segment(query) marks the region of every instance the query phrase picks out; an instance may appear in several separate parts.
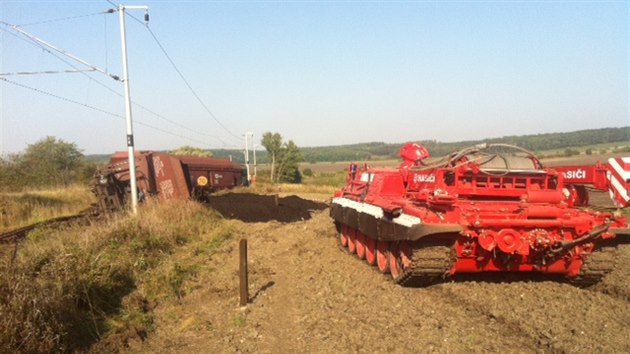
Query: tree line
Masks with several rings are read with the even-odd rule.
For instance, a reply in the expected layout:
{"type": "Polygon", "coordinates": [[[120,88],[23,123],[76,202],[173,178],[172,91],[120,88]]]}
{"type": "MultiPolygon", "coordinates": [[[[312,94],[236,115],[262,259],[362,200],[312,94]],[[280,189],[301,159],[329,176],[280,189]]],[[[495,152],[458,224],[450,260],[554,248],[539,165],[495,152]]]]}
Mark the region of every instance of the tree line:
{"type": "MultiPolygon", "coordinates": [[[[539,151],[572,148],[608,143],[630,143],[630,127],[622,127],[620,128],[604,128],[562,133],[550,133],[530,135],[512,136],[455,142],[439,142],[434,140],[414,141],[425,146],[433,156],[438,157],[447,155],[452,152],[470,146],[482,143],[502,143],[516,145],[535,152],[539,151]]],[[[301,149],[304,159],[309,162],[332,161],[371,160],[382,159],[399,159],[399,150],[403,143],[390,144],[381,142],[369,143],[321,147],[306,147],[301,149]]]]}
{"type": "MultiPolygon", "coordinates": [[[[10,191],[34,188],[64,186],[75,183],[86,183],[94,174],[98,166],[107,162],[109,155],[84,156],[76,144],[49,136],[27,146],[24,152],[0,157],[0,191],[10,191]]],[[[303,161],[313,162],[324,161],[350,161],[386,159],[397,159],[399,149],[402,143],[391,144],[379,142],[334,146],[300,148],[291,140],[285,141],[279,133],[265,132],[262,137],[261,144],[266,150],[257,152],[257,162],[271,164],[271,181],[297,183],[301,181],[299,163],[303,161]]],[[[607,143],[620,143],[627,144],[630,140],[630,127],[583,130],[565,133],[551,133],[493,138],[478,140],[455,142],[439,142],[434,140],[416,141],[426,146],[432,156],[443,156],[465,147],[481,143],[504,143],[517,145],[535,152],[544,150],[567,149],[607,143]]],[[[231,157],[236,162],[244,163],[243,150],[207,150],[188,146],[184,146],[170,153],[181,155],[212,156],[219,158],[231,157]]]]}
{"type": "MultiPolygon", "coordinates": [[[[518,135],[484,139],[453,142],[441,142],[434,140],[425,140],[413,141],[424,145],[428,149],[432,156],[438,157],[447,155],[452,152],[463,148],[481,143],[505,143],[519,146],[535,152],[560,149],[577,148],[592,145],[608,143],[630,143],[630,127],[621,127],[584,130],[561,133],[549,133],[529,135],[518,135]]],[[[372,142],[366,143],[318,147],[303,147],[299,149],[305,162],[325,162],[394,159],[399,159],[399,149],[405,142],[395,143],[372,142]]],[[[244,163],[242,150],[218,149],[213,149],[212,152],[215,157],[222,158],[232,157],[235,162],[244,163]]],[[[271,163],[271,156],[265,151],[257,151],[257,163],[271,163]]]]}
{"type": "MultiPolygon", "coordinates": [[[[105,165],[109,159],[109,155],[100,155],[96,158],[85,157],[75,143],[71,143],[49,136],[27,146],[23,152],[0,157],[0,191],[19,191],[32,188],[43,188],[62,187],[77,183],[86,184],[95,174],[99,166],[105,165]]],[[[303,161],[301,153],[296,144],[291,139],[285,142],[280,134],[268,132],[263,135],[261,145],[265,147],[267,154],[271,156],[272,166],[271,181],[275,183],[281,182],[294,183],[301,183],[302,176],[299,170],[299,163],[303,161]]],[[[177,149],[169,151],[170,154],[206,157],[212,157],[213,153],[208,150],[190,146],[183,146],[177,149]]]]}

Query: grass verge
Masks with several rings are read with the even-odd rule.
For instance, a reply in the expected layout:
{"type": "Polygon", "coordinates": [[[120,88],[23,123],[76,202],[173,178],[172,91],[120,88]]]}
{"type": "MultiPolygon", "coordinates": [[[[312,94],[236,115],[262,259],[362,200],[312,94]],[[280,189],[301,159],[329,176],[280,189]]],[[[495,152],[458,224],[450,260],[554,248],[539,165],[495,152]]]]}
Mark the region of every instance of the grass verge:
{"type": "Polygon", "coordinates": [[[189,280],[195,277],[198,265],[191,259],[179,260],[172,256],[178,249],[191,246],[200,254],[213,252],[232,235],[233,226],[213,211],[197,203],[176,201],[162,204],[143,205],[138,216],[116,215],[105,221],[96,221],[89,227],[68,227],[62,230],[39,229],[20,244],[15,256],[7,249],[3,249],[0,268],[0,346],[8,352],[36,353],[88,350],[98,341],[101,350],[110,351],[106,346],[108,337],[111,343],[125,343],[124,337],[144,338],[154,329],[152,310],[160,301],[177,301],[191,290],[189,280]]]}
{"type": "Polygon", "coordinates": [[[0,231],[20,227],[60,216],[64,216],[76,214],[83,210],[89,208],[94,201],[94,197],[87,187],[78,185],[73,187],[47,190],[32,191],[17,193],[0,193],[0,231]]]}

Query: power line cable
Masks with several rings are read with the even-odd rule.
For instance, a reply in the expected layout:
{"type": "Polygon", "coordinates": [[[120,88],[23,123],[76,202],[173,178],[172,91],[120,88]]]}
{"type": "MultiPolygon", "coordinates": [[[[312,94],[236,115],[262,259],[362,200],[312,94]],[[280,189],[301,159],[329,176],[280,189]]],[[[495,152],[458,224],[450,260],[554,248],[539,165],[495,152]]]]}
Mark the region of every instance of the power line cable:
{"type": "Polygon", "coordinates": [[[51,19],[34,22],[23,24],[19,24],[15,26],[22,27],[49,23],[58,22],[75,19],[88,17],[106,13],[106,10],[105,12],[101,11],[102,12],[92,13],[88,14],[71,16],[60,18],[51,19]]]}
{"type": "Polygon", "coordinates": [[[74,73],[94,72],[96,70],[92,69],[79,69],[75,70],[54,70],[38,71],[34,71],[6,72],[0,72],[0,76],[17,76],[28,75],[51,74],[74,73]]]}
{"type": "Polygon", "coordinates": [[[213,119],[218,124],[227,132],[232,136],[238,140],[240,140],[240,137],[229,130],[214,114],[206,105],[192,87],[175,64],[164,48],[155,35],[151,29],[147,25],[147,29],[158,45],[162,51],[186,85],[197,100],[203,107],[206,111],[213,119]]]}
{"type": "Polygon", "coordinates": [[[229,146],[226,142],[217,136],[215,135],[210,135],[193,129],[186,126],[182,124],[167,118],[160,114],[155,112],[148,108],[142,105],[135,102],[131,102],[136,106],[153,115],[165,121],[196,134],[208,137],[214,139],[218,140],[224,146],[229,146]]]}
{"type": "Polygon", "coordinates": [[[228,133],[240,142],[241,138],[228,129],[216,116],[207,106],[196,92],[172,59],[164,47],[155,34],[148,25],[134,16],[127,13],[128,16],[145,27],[169,62],[193,95],[205,110],[213,119],[220,126],[228,133]]]}
{"type": "MultiPolygon", "coordinates": [[[[69,98],[36,88],[13,81],[5,78],[0,77],[0,81],[1,80],[13,85],[26,89],[61,100],[70,103],[74,104],[97,111],[104,114],[122,119],[125,119],[125,117],[119,114],[114,113],[100,108],[76,101],[69,98]]],[[[210,147],[207,143],[202,141],[169,131],[165,130],[144,122],[136,120],[138,124],[161,132],[167,134],[174,136],[210,147]]]]}
{"type": "Polygon", "coordinates": [[[106,11],[104,17],[103,15],[104,21],[104,37],[105,51],[104,55],[105,59],[105,68],[107,72],[108,70],[108,40],[107,36],[108,32],[107,23],[107,13],[106,11]]]}
{"type": "Polygon", "coordinates": [[[0,77],[0,80],[4,81],[13,85],[27,89],[64,101],[82,106],[111,116],[119,117],[124,119],[124,117],[118,114],[114,113],[83,103],[52,93],[36,88],[19,83],[2,77],[0,77]]]}
{"type": "Polygon", "coordinates": [[[2,28],[0,28],[3,31],[23,41],[28,44],[32,45],[37,48],[42,50],[53,56],[62,62],[74,69],[78,72],[80,72],[90,80],[96,83],[104,88],[109,91],[119,96],[119,97],[123,97],[122,95],[106,85],[87,74],[83,72],[76,66],[72,63],[59,55],[53,52],[41,44],[37,42],[32,40],[28,40],[12,32],[2,28]]]}
{"type": "Polygon", "coordinates": [[[108,76],[117,81],[121,79],[116,75],[110,74],[110,73],[96,66],[91,64],[67,51],[63,49],[57,47],[21,29],[16,26],[6,22],[0,20],[0,24],[2,24],[17,32],[35,42],[46,47],[64,55],[84,65],[102,73],[108,76]]]}
{"type": "MultiPolygon", "coordinates": [[[[72,68],[77,72],[81,73],[89,79],[122,99],[123,95],[85,73],[70,62],[50,50],[40,43],[29,36],[27,36],[28,40],[14,33],[3,28],[0,28],[0,30],[4,31],[25,42],[43,50],[52,55],[72,68]]],[[[169,119],[136,102],[131,101],[134,105],[155,116],[165,121],[199,135],[218,140],[223,146],[229,146],[226,142],[215,135],[206,134],[194,129],[189,128],[175,121],[169,119]]],[[[52,71],[48,72],[41,72],[23,73],[21,74],[52,73],[52,71]]],[[[11,74],[13,73],[0,73],[0,76],[11,74]]],[[[5,21],[3,24],[8,25],[5,21]]],[[[96,71],[92,69],[91,71],[96,71]]]]}
{"type": "MultiPolygon", "coordinates": [[[[0,23],[19,33],[29,39],[30,41],[25,40],[24,38],[2,28],[0,29],[20,39],[37,47],[54,56],[71,67],[76,70],[64,72],[80,72],[91,80],[122,98],[122,95],[99,81],[93,78],[71,63],[52,52],[49,48],[54,50],[92,69],[89,71],[99,71],[119,81],[119,77],[90,64],[62,49],[56,47],[18,28],[19,27],[0,20],[0,23]]],[[[229,146],[223,140],[216,136],[201,133],[197,130],[191,129],[181,124],[167,118],[133,101],[133,104],[161,119],[197,134],[201,134],[221,142],[225,146],[229,146]]],[[[73,16],[56,19],[30,23],[31,25],[72,19],[74,18],[91,16],[99,14],[109,14],[115,12],[114,8],[109,10],[87,15],[73,16]]],[[[207,143],[165,130],[156,127],[140,121],[139,124],[173,135],[189,140],[207,145],[207,143]]],[[[30,88],[42,93],[62,100],[98,110],[100,109],[47,92],[39,90],[34,88],[30,88]]],[[[51,74],[52,73],[60,73],[63,71],[54,71],[31,72],[5,73],[5,75],[11,74],[22,75],[31,75],[41,73],[51,74]]],[[[13,81],[4,79],[6,81],[25,88],[29,88],[13,81]]],[[[217,121],[222,127],[227,130],[218,120],[217,121]]],[[[134,20],[140,21],[132,16],[134,20]]],[[[162,46],[164,53],[168,56],[162,46]]],[[[178,71],[182,77],[181,72],[178,71]]]]}
{"type": "MultiPolygon", "coordinates": [[[[205,104],[194,90],[190,84],[176,65],[169,55],[164,47],[161,43],[156,36],[148,26],[147,17],[144,22],[126,11],[125,16],[126,15],[146,28],[149,32],[165,56],[183,81],[194,96],[206,111],[213,119],[220,126],[229,134],[233,137],[240,142],[240,137],[229,130],[214,114],[205,104]]],[[[118,5],[109,0],[105,0],[110,4],[116,7],[116,9],[112,9],[108,11],[108,14],[118,10],[118,5]]],[[[229,145],[216,136],[210,136],[222,142],[225,146],[229,145]]],[[[153,114],[157,114],[156,113],[148,111],[153,114]]],[[[171,121],[171,123],[178,124],[171,121]]]]}
{"type": "MultiPolygon", "coordinates": [[[[118,11],[118,5],[109,0],[105,0],[110,4],[117,8],[88,14],[71,16],[45,20],[23,24],[13,25],[0,20],[0,23],[8,26],[26,36],[34,42],[41,42],[59,52],[92,68],[92,71],[102,71],[102,70],[78,59],[78,58],[67,52],[50,45],[18,29],[20,27],[57,22],[98,15],[101,14],[109,14],[118,11]]],[[[239,136],[230,131],[210,110],[201,99],[181,72],[156,36],[147,24],[145,27],[149,32],[175,70],[195,97],[207,112],[225,131],[238,140],[240,140],[239,136]]],[[[41,72],[30,72],[8,73],[2,73],[5,75],[30,75],[40,73],[50,74],[58,72],[48,71],[41,72]]],[[[149,112],[179,126],[189,129],[179,124],[162,117],[156,113],[149,110],[145,107],[141,107],[149,112]]],[[[125,13],[135,20],[144,25],[144,23],[129,13],[125,13]]],[[[117,76],[109,74],[106,69],[104,73],[117,80],[120,80],[117,76]]],[[[44,48],[41,43],[37,43],[41,48],[54,55],[52,52],[44,48]]],[[[226,144],[222,140],[215,136],[210,136],[222,142],[225,146],[226,144]]],[[[69,72],[79,72],[80,70],[75,67],[76,71],[66,71],[69,72]]],[[[105,20],[105,28],[107,28],[107,24],[105,20]]],[[[191,129],[191,131],[198,132],[191,129]]]]}

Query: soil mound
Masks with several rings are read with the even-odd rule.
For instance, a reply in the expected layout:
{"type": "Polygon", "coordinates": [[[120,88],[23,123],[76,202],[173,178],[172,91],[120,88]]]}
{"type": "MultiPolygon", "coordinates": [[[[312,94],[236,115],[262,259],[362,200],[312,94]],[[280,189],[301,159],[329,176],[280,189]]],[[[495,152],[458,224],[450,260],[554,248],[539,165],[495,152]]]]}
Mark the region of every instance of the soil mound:
{"type": "Polygon", "coordinates": [[[208,198],[207,204],[220,213],[223,217],[231,219],[236,219],[246,222],[261,222],[276,221],[287,223],[311,219],[311,212],[326,209],[328,206],[324,203],[303,199],[295,195],[284,197],[277,197],[273,195],[263,195],[247,193],[230,193],[222,195],[213,195],[208,198]]]}

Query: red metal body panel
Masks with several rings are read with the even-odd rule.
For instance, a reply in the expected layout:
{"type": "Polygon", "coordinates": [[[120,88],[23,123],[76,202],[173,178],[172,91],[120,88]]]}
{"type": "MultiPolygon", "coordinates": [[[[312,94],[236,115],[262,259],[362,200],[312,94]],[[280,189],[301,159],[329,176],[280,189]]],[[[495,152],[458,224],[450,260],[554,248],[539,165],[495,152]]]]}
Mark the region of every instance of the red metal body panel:
{"type": "Polygon", "coordinates": [[[213,190],[231,188],[240,185],[242,180],[243,168],[239,165],[228,160],[211,159],[202,157],[178,156],[178,157],[186,167],[188,172],[191,185],[198,188],[206,187],[213,190]]]}
{"type": "Polygon", "coordinates": [[[151,157],[153,172],[152,174],[156,189],[152,192],[161,200],[180,199],[186,199],[190,197],[190,188],[182,167],[182,162],[175,157],[162,153],[152,153],[151,157]]]}
{"type": "Polygon", "coordinates": [[[628,230],[627,218],[609,212],[601,212],[575,207],[586,204],[588,198],[580,198],[579,186],[587,184],[599,189],[616,189],[612,197],[622,196],[617,205],[627,206],[628,182],[630,159],[617,159],[617,168],[599,163],[593,166],[575,166],[544,168],[533,155],[522,157],[510,155],[481,153],[482,149],[473,148],[455,153],[442,162],[431,165],[420,160],[410,161],[415,156],[428,156],[428,152],[415,146],[408,146],[400,149],[404,161],[398,170],[361,168],[353,164],[349,168],[347,185],[335,193],[330,214],[345,232],[341,237],[352,240],[352,235],[358,232],[374,240],[394,254],[392,275],[398,277],[409,258],[408,250],[421,248],[427,237],[438,240],[447,240],[456,258],[448,270],[449,274],[494,271],[554,273],[574,277],[578,275],[585,259],[605,240],[628,242],[627,234],[614,234],[611,230],[628,230]],[[616,180],[616,187],[610,182],[616,180]]]}
{"type": "MultiPolygon", "coordinates": [[[[117,151],[112,155],[110,159],[110,163],[113,164],[123,163],[128,161],[128,152],[124,151],[117,151]]],[[[135,151],[134,154],[135,158],[137,159],[143,156],[145,156],[151,153],[151,151],[135,151]]]]}
{"type": "MultiPolygon", "coordinates": [[[[151,152],[137,152],[135,155],[137,187],[142,191],[153,191],[155,188],[153,183],[150,158],[151,160],[151,152]]],[[[125,183],[129,183],[129,172],[127,156],[126,152],[124,156],[117,156],[116,158],[112,158],[111,163],[106,167],[107,171],[112,172],[116,180],[125,183]]]]}
{"type": "Polygon", "coordinates": [[[630,206],[630,158],[610,158],[606,164],[599,162],[592,166],[586,166],[582,165],[555,167],[556,170],[563,174],[566,183],[575,187],[570,191],[573,195],[576,205],[584,205],[588,204],[588,197],[584,191],[583,186],[590,186],[599,190],[605,191],[609,191],[611,198],[618,207],[626,207],[630,206]]]}

